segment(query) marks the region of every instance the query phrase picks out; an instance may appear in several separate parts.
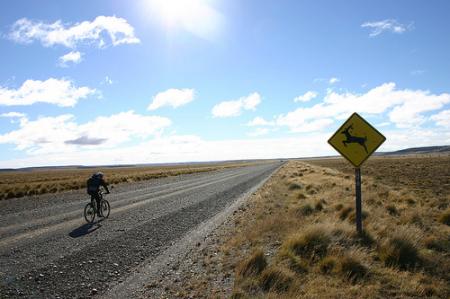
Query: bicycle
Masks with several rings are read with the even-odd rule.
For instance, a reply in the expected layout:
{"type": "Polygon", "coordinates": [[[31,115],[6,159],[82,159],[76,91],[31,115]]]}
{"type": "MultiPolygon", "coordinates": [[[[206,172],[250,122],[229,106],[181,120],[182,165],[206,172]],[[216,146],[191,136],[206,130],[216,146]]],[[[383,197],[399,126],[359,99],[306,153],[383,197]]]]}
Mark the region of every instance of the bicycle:
{"type": "MultiPolygon", "coordinates": [[[[84,216],[85,220],[89,223],[93,222],[97,214],[97,205],[95,200],[92,200],[85,206],[84,211],[84,216]]],[[[100,213],[101,217],[106,218],[108,218],[110,214],[110,206],[109,202],[105,199],[103,197],[103,192],[99,190],[100,202],[100,213]]]]}

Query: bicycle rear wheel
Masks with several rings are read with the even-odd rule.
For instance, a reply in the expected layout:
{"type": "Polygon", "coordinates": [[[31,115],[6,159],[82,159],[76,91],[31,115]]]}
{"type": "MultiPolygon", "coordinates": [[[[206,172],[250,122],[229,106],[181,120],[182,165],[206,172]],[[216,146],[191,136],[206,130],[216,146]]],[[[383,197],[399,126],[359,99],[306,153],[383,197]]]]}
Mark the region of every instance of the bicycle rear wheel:
{"type": "Polygon", "coordinates": [[[101,212],[102,217],[107,218],[109,217],[110,213],[110,205],[108,201],[104,199],[103,199],[101,203],[100,214],[101,212]]]}
{"type": "Polygon", "coordinates": [[[85,220],[89,223],[91,223],[93,222],[95,218],[95,214],[96,214],[94,206],[93,207],[92,203],[89,203],[85,206],[84,211],[84,216],[85,220]]]}

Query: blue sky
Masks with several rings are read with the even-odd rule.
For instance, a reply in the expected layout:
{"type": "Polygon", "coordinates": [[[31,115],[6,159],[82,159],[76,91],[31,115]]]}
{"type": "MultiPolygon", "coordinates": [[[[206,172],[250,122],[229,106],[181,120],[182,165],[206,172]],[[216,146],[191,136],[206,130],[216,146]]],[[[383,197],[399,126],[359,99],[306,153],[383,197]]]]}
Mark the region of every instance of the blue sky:
{"type": "Polygon", "coordinates": [[[336,152],[325,142],[351,113],[358,112],[388,137],[381,150],[395,150],[408,147],[450,144],[450,90],[449,86],[450,54],[450,3],[446,1],[325,1],[143,0],[129,2],[107,1],[1,1],[0,9],[0,167],[17,167],[45,165],[147,163],[328,155],[336,152]]]}

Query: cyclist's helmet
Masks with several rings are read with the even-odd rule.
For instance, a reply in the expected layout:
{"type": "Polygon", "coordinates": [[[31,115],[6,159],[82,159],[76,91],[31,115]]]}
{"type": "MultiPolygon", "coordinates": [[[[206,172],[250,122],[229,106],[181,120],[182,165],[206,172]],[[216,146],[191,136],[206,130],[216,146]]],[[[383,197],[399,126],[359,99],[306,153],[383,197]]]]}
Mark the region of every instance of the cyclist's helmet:
{"type": "Polygon", "coordinates": [[[104,175],[102,172],[97,172],[97,174],[96,172],[94,176],[101,179],[105,176],[104,175]]]}

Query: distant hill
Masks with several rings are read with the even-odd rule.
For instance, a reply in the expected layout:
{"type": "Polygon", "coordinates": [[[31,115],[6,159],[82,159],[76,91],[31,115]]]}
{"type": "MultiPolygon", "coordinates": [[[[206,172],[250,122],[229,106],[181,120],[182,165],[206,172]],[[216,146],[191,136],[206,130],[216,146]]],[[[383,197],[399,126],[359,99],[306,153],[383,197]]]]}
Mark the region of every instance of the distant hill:
{"type": "Polygon", "coordinates": [[[400,155],[421,154],[450,154],[450,148],[449,144],[444,146],[439,146],[419,147],[409,148],[391,152],[387,152],[379,153],[379,155],[400,155]]]}
{"type": "MultiPolygon", "coordinates": [[[[106,168],[117,168],[136,167],[181,166],[185,165],[188,166],[196,166],[210,164],[242,163],[269,160],[277,160],[298,159],[302,160],[317,159],[335,158],[340,156],[338,155],[334,155],[332,156],[302,157],[300,158],[282,158],[266,159],[232,160],[204,162],[195,162],[161,163],[137,164],[107,165],[96,165],[90,166],[80,165],[58,166],[29,167],[13,169],[0,169],[0,172],[19,171],[53,170],[75,169],[106,168]]],[[[450,145],[446,145],[442,146],[437,146],[419,147],[409,148],[391,152],[378,152],[374,153],[374,156],[394,156],[407,155],[430,154],[446,154],[450,155],[450,145]]]]}

